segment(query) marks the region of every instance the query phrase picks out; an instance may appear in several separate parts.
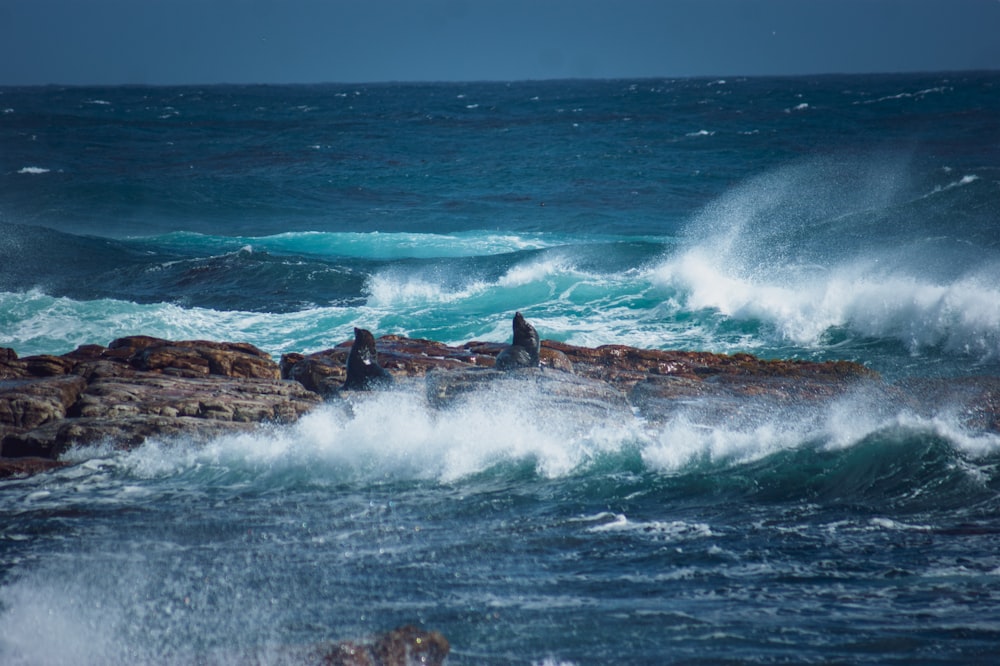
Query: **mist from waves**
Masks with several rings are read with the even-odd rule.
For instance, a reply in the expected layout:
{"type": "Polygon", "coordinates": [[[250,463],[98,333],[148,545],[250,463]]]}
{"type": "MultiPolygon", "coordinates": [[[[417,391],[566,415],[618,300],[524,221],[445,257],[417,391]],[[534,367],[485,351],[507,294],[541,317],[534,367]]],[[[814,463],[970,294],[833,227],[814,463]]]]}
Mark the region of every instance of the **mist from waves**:
{"type": "Polygon", "coordinates": [[[979,209],[995,193],[995,184],[974,174],[957,174],[942,168],[935,183],[914,183],[904,157],[875,155],[870,160],[817,158],[752,178],[708,206],[692,220],[680,248],[656,269],[655,283],[682,293],[682,306],[689,310],[711,309],[728,318],[762,324],[762,334],[800,348],[847,348],[876,341],[893,341],[911,355],[944,354],[976,365],[1000,361],[1000,250],[995,239],[995,223],[986,211],[971,217],[965,209],[979,209]]]}

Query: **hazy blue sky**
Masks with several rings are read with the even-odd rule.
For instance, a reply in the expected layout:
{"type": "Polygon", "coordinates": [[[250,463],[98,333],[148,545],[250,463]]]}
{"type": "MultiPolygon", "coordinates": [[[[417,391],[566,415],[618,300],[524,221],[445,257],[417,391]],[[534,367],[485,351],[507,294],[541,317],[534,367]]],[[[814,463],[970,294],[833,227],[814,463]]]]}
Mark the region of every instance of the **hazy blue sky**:
{"type": "Polygon", "coordinates": [[[261,82],[361,82],[395,80],[507,80],[579,77],[626,77],[1000,69],[1000,0],[0,0],[0,84],[71,84],[261,82]]]}

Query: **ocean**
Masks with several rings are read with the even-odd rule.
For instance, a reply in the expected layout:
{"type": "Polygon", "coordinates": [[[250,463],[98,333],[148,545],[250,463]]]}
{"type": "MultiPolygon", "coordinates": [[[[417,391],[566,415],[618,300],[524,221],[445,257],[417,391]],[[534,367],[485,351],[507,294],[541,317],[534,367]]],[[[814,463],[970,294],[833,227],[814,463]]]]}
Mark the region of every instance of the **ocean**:
{"type": "MultiPolygon", "coordinates": [[[[323,350],[352,338],[353,327],[450,343],[509,340],[511,316],[519,309],[544,338],[585,346],[611,344],[864,363],[888,381],[1000,374],[1000,72],[901,75],[288,86],[0,88],[0,344],[26,355],[62,352],[128,335],[249,342],[274,355],[323,350]]],[[[73,449],[70,467],[0,483],[0,662],[7,664],[281,664],[289,647],[364,636],[410,623],[441,631],[453,645],[449,664],[583,664],[993,663],[1000,659],[1000,433],[974,430],[946,400],[929,416],[862,400],[835,403],[819,415],[762,414],[727,427],[680,414],[662,423],[578,422],[499,395],[459,409],[434,413],[412,392],[376,394],[349,415],[323,406],[296,423],[209,441],[152,440],[128,452],[105,445],[73,449]]]]}

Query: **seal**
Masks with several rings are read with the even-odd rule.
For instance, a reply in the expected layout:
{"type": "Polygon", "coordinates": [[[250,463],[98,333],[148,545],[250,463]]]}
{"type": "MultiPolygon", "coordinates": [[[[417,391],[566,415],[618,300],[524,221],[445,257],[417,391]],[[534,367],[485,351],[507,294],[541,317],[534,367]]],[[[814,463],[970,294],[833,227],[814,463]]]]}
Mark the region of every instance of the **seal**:
{"type": "Polygon", "coordinates": [[[374,337],[369,330],[354,327],[355,339],[348,357],[346,365],[346,380],[341,388],[349,390],[370,390],[387,387],[393,383],[393,376],[378,364],[374,337]]]}
{"type": "Polygon", "coordinates": [[[534,368],[539,366],[540,339],[533,326],[525,320],[521,312],[516,312],[512,322],[513,334],[512,344],[500,352],[496,358],[495,367],[499,370],[509,371],[517,368],[528,367],[534,368]]]}

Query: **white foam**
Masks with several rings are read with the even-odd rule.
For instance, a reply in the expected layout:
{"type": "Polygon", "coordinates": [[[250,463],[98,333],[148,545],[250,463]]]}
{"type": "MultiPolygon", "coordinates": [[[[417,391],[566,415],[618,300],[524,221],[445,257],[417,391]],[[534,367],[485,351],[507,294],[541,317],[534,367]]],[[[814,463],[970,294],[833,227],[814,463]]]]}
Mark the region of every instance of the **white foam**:
{"type": "Polygon", "coordinates": [[[972,174],[967,174],[957,181],[954,181],[944,186],[939,186],[934,189],[933,193],[938,193],[971,184],[979,180],[979,176],[972,174]]]}
{"type": "MultiPolygon", "coordinates": [[[[422,387],[366,396],[353,404],[354,416],[347,416],[336,404],[317,408],[291,426],[261,429],[255,432],[218,437],[200,447],[185,442],[151,440],[131,451],[118,454],[114,464],[140,478],[155,478],[208,470],[255,470],[255,475],[288,471],[319,474],[325,478],[381,478],[392,476],[449,482],[488,470],[498,464],[531,461],[540,475],[553,478],[565,476],[607,451],[618,451],[635,437],[631,424],[581,424],[577,415],[548,413],[537,402],[538,394],[527,388],[487,390],[446,411],[434,411],[424,403],[422,387]]],[[[97,450],[93,455],[101,457],[105,452],[97,450]]]]}
{"type": "MultiPolygon", "coordinates": [[[[868,246],[835,257],[829,250],[816,250],[817,238],[827,238],[832,247],[840,241],[831,209],[847,217],[858,211],[879,210],[896,200],[902,179],[889,164],[852,171],[844,166],[819,162],[779,169],[740,186],[707,207],[692,221],[688,246],[655,269],[652,283],[670,291],[686,310],[713,310],[729,318],[762,322],[775,331],[780,341],[816,347],[831,328],[842,328],[855,336],[895,339],[917,354],[931,347],[981,360],[1000,359],[1000,262],[970,266],[965,274],[930,274],[918,248],[896,245],[868,246]]],[[[979,177],[970,173],[946,187],[951,188],[974,184],[979,177]]]]}
{"type": "Polygon", "coordinates": [[[916,92],[903,92],[892,95],[885,96],[871,100],[864,100],[853,103],[855,104],[871,104],[904,99],[921,98],[931,94],[938,94],[951,91],[953,88],[949,86],[940,86],[921,90],[916,92]]]}
{"type": "Polygon", "coordinates": [[[17,173],[22,174],[42,174],[49,173],[50,169],[41,167],[33,166],[28,166],[20,169],[17,173]]]}
{"type": "Polygon", "coordinates": [[[565,257],[557,256],[548,257],[519,264],[512,267],[498,280],[497,285],[501,287],[515,287],[537,282],[553,275],[574,272],[571,264],[565,257]]]}
{"type": "Polygon", "coordinates": [[[707,464],[715,466],[746,463],[758,460],[778,451],[798,447],[811,438],[804,422],[797,422],[787,415],[777,416],[773,419],[750,424],[740,430],[698,423],[685,414],[679,414],[664,426],[657,439],[642,450],[642,458],[650,468],[667,473],[679,472],[695,464],[707,464]]]}
{"type": "Polygon", "coordinates": [[[368,305],[374,308],[385,308],[400,305],[425,305],[447,303],[467,299],[482,291],[486,287],[482,283],[474,282],[450,291],[442,283],[433,282],[421,277],[405,275],[399,276],[392,273],[374,275],[367,280],[366,291],[369,298],[368,305]]]}
{"type": "Polygon", "coordinates": [[[666,521],[632,521],[623,514],[616,514],[610,521],[592,527],[587,530],[593,533],[640,533],[658,539],[669,541],[678,541],[696,538],[710,537],[714,535],[709,525],[704,523],[690,523],[682,520],[666,521]]]}
{"type": "Polygon", "coordinates": [[[63,353],[83,344],[106,344],[116,337],[143,334],[170,339],[238,340],[251,343],[274,354],[290,351],[310,352],[331,346],[331,333],[340,330],[347,337],[353,325],[361,325],[356,318],[367,314],[336,308],[322,308],[282,314],[215,310],[204,308],[186,308],[172,304],[139,304],[111,299],[80,301],[62,297],[53,297],[36,290],[21,293],[0,292],[0,345],[13,347],[21,355],[41,353],[63,353]],[[311,338],[308,331],[316,331],[316,338],[311,338]]]}
{"type": "Polygon", "coordinates": [[[391,232],[370,232],[366,233],[348,232],[290,232],[271,236],[242,239],[264,248],[299,253],[357,257],[376,257],[382,259],[456,257],[467,257],[500,254],[522,250],[545,248],[562,241],[549,235],[537,234],[512,234],[473,232],[446,234],[391,232]]]}
{"type": "Polygon", "coordinates": [[[657,271],[656,281],[687,291],[686,306],[692,309],[713,309],[726,316],[746,320],[759,320],[772,324],[783,339],[802,346],[820,346],[823,335],[833,327],[844,327],[855,335],[896,339],[915,353],[933,347],[983,360],[1000,359],[1000,286],[989,277],[972,274],[943,285],[903,273],[885,274],[873,263],[859,262],[810,276],[775,273],[769,278],[732,275],[707,249],[697,248],[662,265],[657,271]]]}

